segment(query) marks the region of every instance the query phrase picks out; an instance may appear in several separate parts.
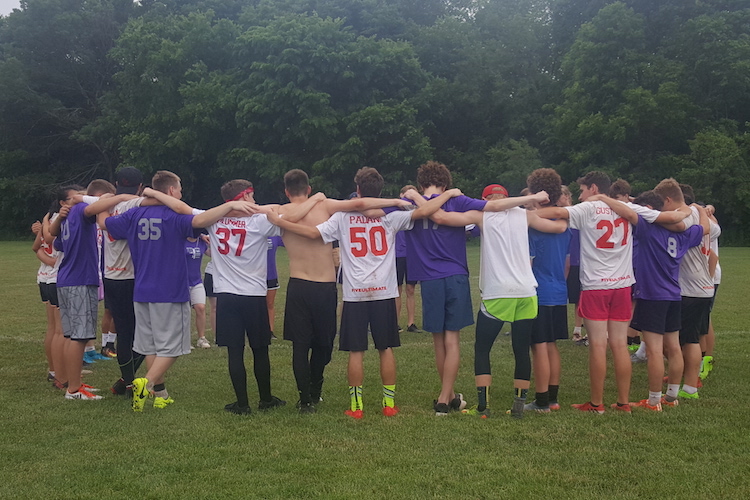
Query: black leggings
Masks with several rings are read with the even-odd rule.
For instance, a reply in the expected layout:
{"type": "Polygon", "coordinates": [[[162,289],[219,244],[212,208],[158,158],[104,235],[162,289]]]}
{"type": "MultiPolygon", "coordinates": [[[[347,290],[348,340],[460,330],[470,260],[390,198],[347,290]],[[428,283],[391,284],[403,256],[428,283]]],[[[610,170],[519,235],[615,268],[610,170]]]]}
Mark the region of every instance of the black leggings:
{"type": "Polygon", "coordinates": [[[293,370],[296,381],[301,404],[318,403],[322,391],[322,387],[324,379],[323,375],[325,367],[330,361],[333,347],[323,346],[310,346],[295,342],[293,345],[293,370]]]}
{"type": "MultiPolygon", "coordinates": [[[[503,326],[504,322],[488,316],[480,310],[477,314],[475,348],[475,375],[491,375],[490,354],[494,342],[503,326]]],[[[511,338],[515,361],[514,379],[523,380],[530,380],[531,372],[530,344],[533,319],[516,321],[511,323],[511,338]]]]}
{"type": "MultiPolygon", "coordinates": [[[[229,372],[231,381],[236,394],[237,400],[239,406],[249,406],[248,402],[247,385],[247,376],[244,361],[244,346],[240,348],[227,347],[229,372]]],[[[257,382],[259,395],[261,401],[271,401],[270,376],[270,363],[268,346],[261,347],[252,349],[254,360],[254,374],[257,382]]]]}

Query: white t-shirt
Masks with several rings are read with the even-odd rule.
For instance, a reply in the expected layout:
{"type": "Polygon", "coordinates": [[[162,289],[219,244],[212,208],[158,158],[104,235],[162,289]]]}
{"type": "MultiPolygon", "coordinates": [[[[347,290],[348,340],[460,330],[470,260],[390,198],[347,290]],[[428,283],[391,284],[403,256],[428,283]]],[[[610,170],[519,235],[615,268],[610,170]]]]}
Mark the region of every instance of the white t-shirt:
{"type": "Polygon", "coordinates": [[[316,226],[325,242],[340,241],[341,268],[343,272],[343,301],[348,302],[357,302],[390,299],[398,296],[395,257],[395,236],[398,231],[412,229],[413,223],[410,211],[396,211],[379,218],[369,218],[357,212],[337,212],[327,221],[316,226]]]}
{"type": "MultiPolygon", "coordinates": [[[[49,245],[44,241],[41,246],[46,255],[56,260],[55,261],[54,265],[50,266],[42,262],[41,261],[37,276],[37,283],[55,284],[57,279],[57,274],[62,258],[62,253],[54,249],[54,245],[49,245]]],[[[50,217],[49,221],[52,222],[58,217],[59,213],[55,213],[50,217]]]]}
{"type": "Polygon", "coordinates": [[[482,299],[487,300],[499,298],[524,298],[536,296],[537,282],[531,268],[529,247],[527,214],[524,209],[516,207],[505,211],[495,212],[484,212],[480,250],[481,256],[479,286],[482,299]]]}
{"type": "MultiPolygon", "coordinates": [[[[715,253],[718,258],[719,254],[719,246],[718,239],[721,233],[720,226],[716,225],[718,230],[714,233],[713,226],[710,236],[710,249],[715,253]]],[[[713,278],[714,284],[717,285],[721,283],[721,276],[722,272],[721,269],[720,262],[717,262],[713,278]]]]}
{"type": "MultiPolygon", "coordinates": [[[[104,246],[104,278],[109,279],[116,280],[135,279],[131,253],[126,239],[116,240],[112,239],[106,230],[102,230],[104,246]]],[[[139,207],[144,200],[143,196],[119,203],[110,212],[111,216],[119,215],[133,208],[139,207]]]]}
{"type": "MultiPolygon", "coordinates": [[[[685,255],[680,265],[679,282],[682,296],[689,297],[712,297],[714,293],[714,281],[709,272],[708,261],[710,249],[710,242],[713,237],[718,238],[720,231],[720,227],[712,222],[710,224],[710,233],[704,236],[701,245],[689,249],[685,255]]],[[[684,219],[685,225],[688,227],[699,224],[700,220],[699,214],[696,208],[690,206],[692,214],[684,219]]]]}
{"type": "Polygon", "coordinates": [[[644,219],[647,223],[654,223],[657,218],[661,213],[660,211],[651,209],[645,206],[639,205],[630,202],[624,203],[624,204],[633,210],[644,219]]]}
{"type": "Polygon", "coordinates": [[[626,219],[620,217],[605,203],[601,201],[585,202],[564,209],[568,210],[570,227],[580,231],[581,262],[580,267],[582,290],[618,289],[630,286],[635,282],[632,265],[632,227],[626,219]]]}
{"type": "Polygon", "coordinates": [[[213,267],[213,292],[218,293],[228,293],[245,296],[267,296],[267,237],[280,235],[280,228],[270,223],[265,214],[256,214],[248,217],[224,217],[208,228],[213,267]]]}

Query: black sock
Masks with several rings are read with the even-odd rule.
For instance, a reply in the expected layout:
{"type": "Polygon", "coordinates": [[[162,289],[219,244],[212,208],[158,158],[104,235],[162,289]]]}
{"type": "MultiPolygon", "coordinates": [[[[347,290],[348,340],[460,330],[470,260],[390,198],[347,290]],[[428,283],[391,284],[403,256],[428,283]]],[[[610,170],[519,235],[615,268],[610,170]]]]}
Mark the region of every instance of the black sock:
{"type": "Polygon", "coordinates": [[[487,406],[487,397],[488,391],[486,386],[477,387],[478,404],[477,411],[484,411],[487,406]]]}
{"type": "Polygon", "coordinates": [[[165,384],[163,383],[159,384],[155,384],[153,387],[154,392],[158,391],[162,391],[165,390],[165,384]]]}
{"type": "Polygon", "coordinates": [[[537,392],[536,395],[536,401],[537,405],[541,407],[545,407],[549,406],[549,391],[544,391],[546,392],[537,392]]]}
{"type": "Polygon", "coordinates": [[[264,346],[264,347],[252,349],[254,357],[254,374],[257,382],[260,400],[268,402],[272,399],[270,384],[270,363],[268,346],[264,346]]]}
{"type": "Polygon", "coordinates": [[[228,357],[228,365],[230,378],[234,389],[237,400],[238,407],[248,407],[247,384],[247,377],[244,362],[244,346],[240,348],[227,347],[228,357]]]}
{"type": "Polygon", "coordinates": [[[549,385],[549,401],[552,402],[556,402],[558,401],[558,397],[559,385],[549,385]]]}
{"type": "Polygon", "coordinates": [[[515,397],[526,400],[525,399],[527,398],[528,389],[524,389],[516,388],[514,389],[515,393],[515,397]]]}
{"type": "Polygon", "coordinates": [[[319,347],[313,347],[310,358],[310,392],[311,402],[315,404],[318,402],[322,393],[322,388],[324,381],[324,369],[331,360],[332,348],[317,346],[319,347]]]}

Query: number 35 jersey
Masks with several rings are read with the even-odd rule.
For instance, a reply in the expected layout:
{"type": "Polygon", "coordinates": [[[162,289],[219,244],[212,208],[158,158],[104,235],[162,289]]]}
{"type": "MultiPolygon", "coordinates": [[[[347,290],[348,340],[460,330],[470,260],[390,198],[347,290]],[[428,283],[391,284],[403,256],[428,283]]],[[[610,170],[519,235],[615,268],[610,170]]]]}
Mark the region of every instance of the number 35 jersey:
{"type": "Polygon", "coordinates": [[[411,229],[414,225],[409,211],[396,211],[379,218],[369,218],[357,212],[337,212],[327,221],[318,225],[317,228],[326,243],[336,240],[340,242],[341,265],[343,273],[343,301],[348,302],[357,302],[390,299],[398,296],[395,258],[395,236],[398,231],[411,229]]]}
{"type": "Polygon", "coordinates": [[[265,214],[258,214],[248,217],[224,217],[209,227],[209,232],[213,270],[213,285],[215,293],[228,293],[245,296],[267,296],[267,267],[268,237],[280,236],[280,229],[269,222],[265,214]]]}
{"type": "Polygon", "coordinates": [[[569,226],[580,231],[581,260],[580,264],[581,286],[582,290],[618,289],[630,286],[635,282],[633,274],[632,259],[632,227],[626,219],[619,217],[605,202],[598,201],[594,202],[584,202],[571,207],[565,207],[569,213],[569,226]]]}

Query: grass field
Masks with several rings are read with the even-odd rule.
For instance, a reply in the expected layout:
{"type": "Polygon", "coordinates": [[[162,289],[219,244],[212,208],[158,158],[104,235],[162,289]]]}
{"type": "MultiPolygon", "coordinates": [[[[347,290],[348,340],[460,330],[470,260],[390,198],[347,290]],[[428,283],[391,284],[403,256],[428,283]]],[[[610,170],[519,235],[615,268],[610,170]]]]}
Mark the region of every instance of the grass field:
{"type": "MultiPolygon", "coordinates": [[[[278,339],[271,346],[273,392],[291,404],[277,411],[240,417],[225,413],[222,406],[234,400],[223,350],[214,347],[185,356],[172,368],[166,383],[177,403],[164,411],[147,408],[143,414],[133,414],[126,399],[110,396],[99,402],[67,401],[47,383],[42,341],[46,321],[35,283],[37,263],[27,242],[1,242],[0,247],[0,301],[4,306],[0,336],[0,402],[3,414],[0,435],[1,498],[309,498],[444,498],[749,498],[750,412],[747,387],[750,362],[747,297],[750,274],[750,249],[723,248],[721,254],[724,276],[713,317],[717,333],[716,367],[702,389],[701,398],[657,414],[637,410],[630,416],[609,411],[602,417],[569,409],[569,404],[588,400],[587,350],[562,341],[563,377],[560,393],[561,411],[546,415],[531,414],[519,422],[500,414],[512,401],[512,357],[508,337],[501,335],[492,352],[494,381],[491,405],[497,417],[484,420],[458,415],[436,418],[431,405],[439,390],[429,334],[404,333],[396,353],[399,370],[397,402],[403,412],[390,420],[379,415],[380,387],[375,352],[366,355],[365,418],[355,422],[342,414],[348,403],[344,353],[336,351],[327,372],[324,399],[317,414],[301,416],[293,409],[296,393],[291,367],[291,346],[278,339]]],[[[457,385],[472,405],[477,401],[473,387],[473,328],[462,333],[462,364],[457,385]]],[[[85,382],[106,389],[119,376],[116,361],[99,361],[85,382]]],[[[646,366],[634,366],[632,400],[647,397],[646,366]]],[[[469,247],[475,293],[479,247],[469,247]]],[[[611,365],[604,402],[616,401],[611,365]]],[[[284,285],[277,299],[277,332],[281,331],[284,285]]],[[[279,251],[280,282],[286,283],[286,253],[279,251]]],[[[251,401],[258,398],[251,374],[251,401]]]]}

